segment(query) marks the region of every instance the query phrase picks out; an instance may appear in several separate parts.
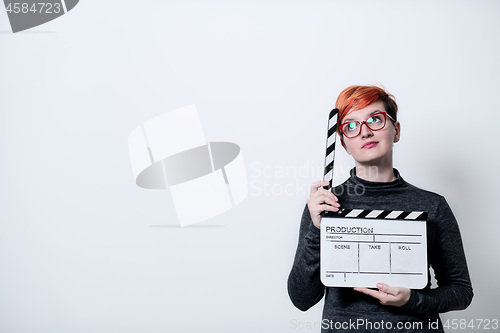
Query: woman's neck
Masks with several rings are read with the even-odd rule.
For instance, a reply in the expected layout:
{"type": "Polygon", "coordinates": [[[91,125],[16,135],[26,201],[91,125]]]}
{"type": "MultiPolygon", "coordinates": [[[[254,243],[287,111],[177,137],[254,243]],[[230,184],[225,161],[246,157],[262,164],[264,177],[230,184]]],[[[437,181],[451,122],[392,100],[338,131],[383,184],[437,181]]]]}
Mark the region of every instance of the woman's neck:
{"type": "Polygon", "coordinates": [[[367,165],[360,163],[356,163],[356,176],[367,181],[376,182],[390,182],[395,180],[396,178],[393,171],[392,158],[390,163],[386,163],[375,165],[367,165]]]}

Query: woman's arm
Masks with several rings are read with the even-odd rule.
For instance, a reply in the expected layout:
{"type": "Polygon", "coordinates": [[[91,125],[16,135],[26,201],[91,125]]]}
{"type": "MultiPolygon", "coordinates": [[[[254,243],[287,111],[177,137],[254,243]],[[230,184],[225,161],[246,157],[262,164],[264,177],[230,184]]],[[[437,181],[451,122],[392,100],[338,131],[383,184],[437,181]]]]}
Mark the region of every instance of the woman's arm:
{"type": "Polygon", "coordinates": [[[324,211],[331,211],[335,212],[339,210],[338,198],[330,191],[323,189],[330,184],[325,180],[315,182],[311,184],[310,195],[302,215],[300,228],[298,245],[294,262],[288,280],[288,290],[291,301],[298,308],[304,312],[321,300],[325,292],[325,288],[320,279],[320,235],[321,213],[324,211]]]}
{"type": "Polygon", "coordinates": [[[293,265],[288,278],[288,293],[293,304],[300,310],[305,311],[320,301],[324,294],[325,288],[320,279],[320,230],[313,225],[307,204],[302,214],[299,236],[298,245],[293,265]]]}
{"type": "Polygon", "coordinates": [[[461,236],[457,222],[450,208],[445,199],[441,197],[441,201],[438,206],[435,221],[429,221],[429,226],[432,239],[428,257],[430,265],[433,267],[438,287],[434,289],[412,290],[409,301],[401,307],[410,311],[425,315],[432,315],[453,310],[461,310],[467,308],[471,302],[473,297],[473,291],[468,270],[464,251],[461,236]]]}

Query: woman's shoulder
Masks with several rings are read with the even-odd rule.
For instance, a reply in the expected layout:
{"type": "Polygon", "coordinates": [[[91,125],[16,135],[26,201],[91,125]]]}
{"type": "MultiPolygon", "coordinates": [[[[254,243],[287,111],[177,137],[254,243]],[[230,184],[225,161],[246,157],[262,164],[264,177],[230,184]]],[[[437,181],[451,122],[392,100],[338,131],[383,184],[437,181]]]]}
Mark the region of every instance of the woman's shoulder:
{"type": "Polygon", "coordinates": [[[414,192],[414,193],[427,198],[438,201],[446,201],[444,197],[444,196],[441,195],[435,192],[424,189],[416,186],[406,181],[404,181],[405,186],[407,187],[409,191],[414,192]]]}
{"type": "Polygon", "coordinates": [[[420,207],[424,210],[428,212],[431,219],[435,218],[439,218],[441,216],[447,216],[452,214],[451,209],[445,197],[435,192],[423,189],[407,182],[406,181],[406,186],[410,195],[412,203],[412,206],[420,207]]]}

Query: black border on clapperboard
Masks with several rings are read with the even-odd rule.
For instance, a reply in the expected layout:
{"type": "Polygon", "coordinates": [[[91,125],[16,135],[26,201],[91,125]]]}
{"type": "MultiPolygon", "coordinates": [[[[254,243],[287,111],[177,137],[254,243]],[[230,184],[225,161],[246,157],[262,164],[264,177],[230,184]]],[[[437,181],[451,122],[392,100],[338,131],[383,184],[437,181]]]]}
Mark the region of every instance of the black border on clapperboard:
{"type": "MultiPolygon", "coordinates": [[[[426,223],[425,227],[427,234],[428,228],[427,229],[428,211],[405,211],[393,210],[371,209],[355,209],[343,209],[337,212],[325,211],[321,213],[322,217],[333,218],[360,219],[387,221],[423,221],[426,223]],[[406,219],[406,217],[415,212],[419,212],[422,213],[415,218],[410,219],[406,219]],[[375,217],[367,217],[372,211],[380,211],[382,212],[375,217]],[[399,215],[393,218],[387,218],[387,216],[396,211],[401,213],[399,215]],[[353,211],[362,211],[356,216],[345,216],[353,211]]],[[[426,252],[428,256],[428,250],[426,245],[426,252]]],[[[428,238],[426,233],[426,239],[428,243],[428,238]]],[[[428,257],[427,262],[428,264],[428,257]]]]}
{"type": "Polygon", "coordinates": [[[425,211],[399,211],[401,212],[397,217],[393,218],[387,218],[387,216],[394,212],[399,210],[366,209],[343,209],[338,212],[324,211],[321,213],[322,217],[335,218],[347,218],[360,219],[358,218],[367,219],[392,220],[418,221],[427,221],[428,217],[428,213],[425,211]],[[421,212],[421,214],[415,218],[410,219],[406,219],[406,217],[415,212],[421,212]],[[372,211],[382,211],[379,215],[375,217],[367,217],[372,211]],[[362,212],[355,216],[347,216],[351,211],[361,210],[362,212]]]}

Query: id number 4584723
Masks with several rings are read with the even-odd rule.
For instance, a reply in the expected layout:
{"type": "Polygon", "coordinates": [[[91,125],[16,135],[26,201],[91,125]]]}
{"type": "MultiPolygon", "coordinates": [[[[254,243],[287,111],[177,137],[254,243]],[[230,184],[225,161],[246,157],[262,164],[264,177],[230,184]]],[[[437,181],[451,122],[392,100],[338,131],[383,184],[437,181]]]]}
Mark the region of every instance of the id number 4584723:
{"type": "Polygon", "coordinates": [[[456,330],[499,330],[499,319],[469,319],[471,320],[463,319],[448,319],[443,322],[443,326],[445,329],[456,330]]]}
{"type": "Polygon", "coordinates": [[[59,3],[46,3],[42,2],[32,3],[20,2],[22,3],[9,3],[6,8],[7,12],[16,14],[21,13],[25,14],[32,13],[42,13],[49,14],[53,13],[57,14],[62,11],[61,4],[59,3]]]}

